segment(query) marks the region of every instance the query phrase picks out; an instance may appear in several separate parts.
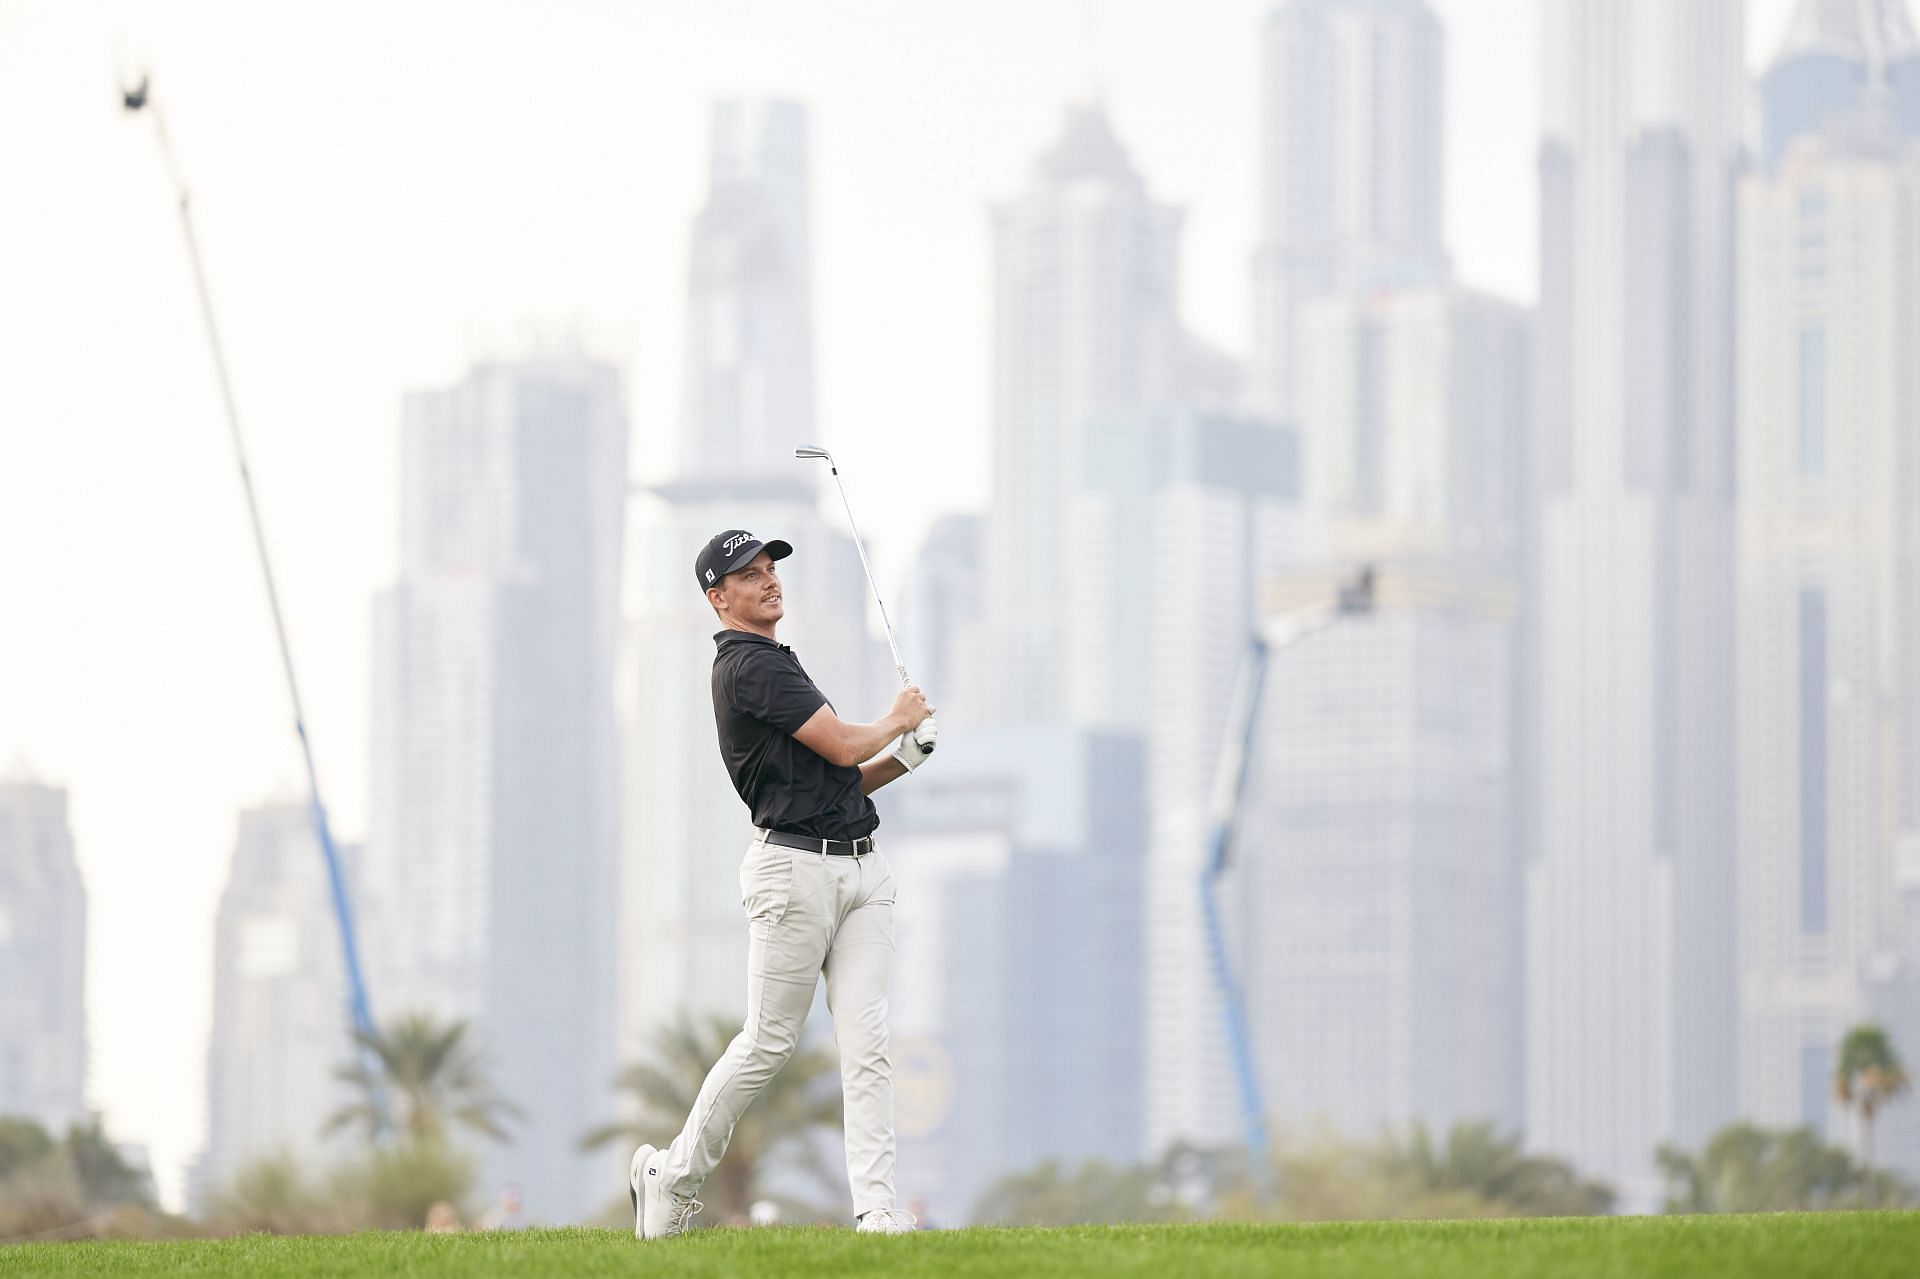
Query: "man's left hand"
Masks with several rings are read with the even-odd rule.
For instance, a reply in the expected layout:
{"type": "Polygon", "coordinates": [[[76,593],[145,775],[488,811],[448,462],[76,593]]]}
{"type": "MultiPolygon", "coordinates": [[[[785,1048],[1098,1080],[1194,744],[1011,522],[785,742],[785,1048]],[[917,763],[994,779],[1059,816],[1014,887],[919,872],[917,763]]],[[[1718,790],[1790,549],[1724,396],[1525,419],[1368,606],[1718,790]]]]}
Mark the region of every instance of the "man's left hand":
{"type": "Polygon", "coordinates": [[[929,719],[918,727],[897,739],[891,756],[897,760],[911,773],[929,758],[934,749],[936,731],[933,720],[929,719]]]}

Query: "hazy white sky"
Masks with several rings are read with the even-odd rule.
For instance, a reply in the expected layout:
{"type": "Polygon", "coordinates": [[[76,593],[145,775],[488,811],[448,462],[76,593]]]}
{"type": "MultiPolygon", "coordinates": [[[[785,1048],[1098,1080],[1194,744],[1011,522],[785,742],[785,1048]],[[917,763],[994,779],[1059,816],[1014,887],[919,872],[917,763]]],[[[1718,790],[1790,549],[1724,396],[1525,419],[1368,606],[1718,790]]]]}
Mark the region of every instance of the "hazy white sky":
{"type": "MultiPolygon", "coordinates": [[[[886,578],[896,572],[934,514],[985,501],[989,396],[988,201],[1014,192],[1069,101],[1097,85],[1156,196],[1187,208],[1182,303],[1193,327],[1233,350],[1243,347],[1254,217],[1256,30],[1268,0],[728,0],[266,4],[221,0],[151,4],[0,0],[0,770],[66,786],[90,902],[91,1094],[118,1136],[148,1143],[168,1195],[201,1139],[212,920],[240,806],[300,794],[298,755],[173,207],[148,125],[118,112],[116,67],[150,64],[194,198],[330,807],[349,838],[365,825],[370,599],[395,566],[398,395],[453,380],[471,359],[578,340],[628,369],[637,471],[671,450],[687,226],[701,199],[708,104],[719,95],[779,92],[812,105],[820,411],[886,578]]],[[[1432,0],[1449,28],[1449,237],[1465,281],[1525,300],[1533,297],[1538,0],[1432,0]]],[[[1753,0],[1750,61],[1777,43],[1793,0],[1753,0]]]]}

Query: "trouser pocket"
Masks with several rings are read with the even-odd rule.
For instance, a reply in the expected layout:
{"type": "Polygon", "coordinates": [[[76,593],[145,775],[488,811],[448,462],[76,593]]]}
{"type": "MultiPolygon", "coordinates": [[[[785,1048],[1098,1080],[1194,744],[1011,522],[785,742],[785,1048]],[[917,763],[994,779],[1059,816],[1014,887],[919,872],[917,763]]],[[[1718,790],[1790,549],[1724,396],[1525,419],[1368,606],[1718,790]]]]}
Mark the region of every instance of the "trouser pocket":
{"type": "Polygon", "coordinates": [[[749,850],[741,868],[740,881],[743,908],[750,922],[777,923],[786,913],[792,901],[794,853],[781,847],[756,842],[749,850]]]}
{"type": "Polygon", "coordinates": [[[896,880],[890,863],[880,851],[876,850],[866,858],[866,872],[874,877],[874,886],[865,900],[870,904],[896,905],[897,896],[896,880]]]}

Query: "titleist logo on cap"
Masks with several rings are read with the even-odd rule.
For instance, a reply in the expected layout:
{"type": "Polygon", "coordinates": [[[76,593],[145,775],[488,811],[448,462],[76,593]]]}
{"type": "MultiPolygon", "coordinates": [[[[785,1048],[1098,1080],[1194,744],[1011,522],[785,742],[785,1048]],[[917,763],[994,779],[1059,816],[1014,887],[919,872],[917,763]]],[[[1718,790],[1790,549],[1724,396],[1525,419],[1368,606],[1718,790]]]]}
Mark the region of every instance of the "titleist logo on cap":
{"type": "Polygon", "coordinates": [[[753,532],[730,527],[715,533],[702,547],[695,559],[696,581],[703,592],[717,588],[727,574],[748,569],[762,553],[771,561],[778,561],[792,553],[791,544],[777,539],[764,542],[753,532]]]}

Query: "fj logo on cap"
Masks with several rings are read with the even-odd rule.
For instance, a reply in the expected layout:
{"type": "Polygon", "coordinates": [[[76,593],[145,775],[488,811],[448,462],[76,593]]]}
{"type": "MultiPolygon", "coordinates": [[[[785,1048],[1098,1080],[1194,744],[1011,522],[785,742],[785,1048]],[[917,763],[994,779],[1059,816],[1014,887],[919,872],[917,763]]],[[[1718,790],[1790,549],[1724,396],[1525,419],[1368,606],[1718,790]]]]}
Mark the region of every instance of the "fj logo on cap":
{"type": "Polygon", "coordinates": [[[753,539],[753,534],[743,532],[730,539],[723,544],[723,552],[729,554],[740,546],[753,539]]]}
{"type": "Polygon", "coordinates": [[[706,580],[710,583],[715,580],[715,574],[712,569],[708,569],[705,573],[706,580]]]}

